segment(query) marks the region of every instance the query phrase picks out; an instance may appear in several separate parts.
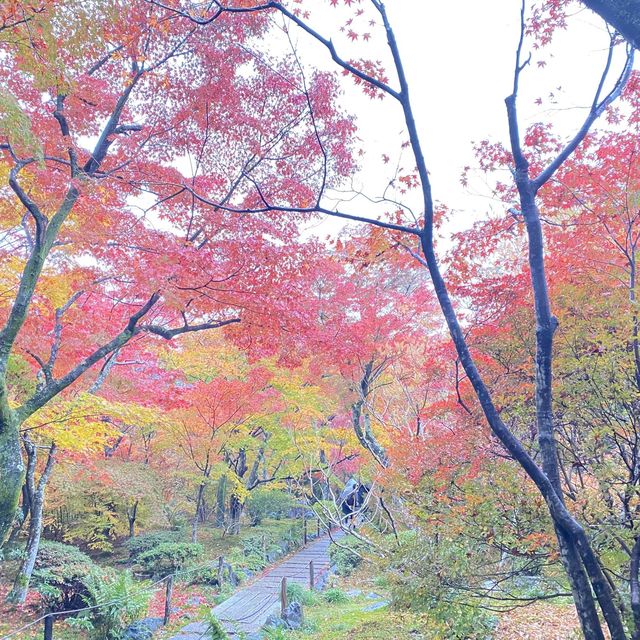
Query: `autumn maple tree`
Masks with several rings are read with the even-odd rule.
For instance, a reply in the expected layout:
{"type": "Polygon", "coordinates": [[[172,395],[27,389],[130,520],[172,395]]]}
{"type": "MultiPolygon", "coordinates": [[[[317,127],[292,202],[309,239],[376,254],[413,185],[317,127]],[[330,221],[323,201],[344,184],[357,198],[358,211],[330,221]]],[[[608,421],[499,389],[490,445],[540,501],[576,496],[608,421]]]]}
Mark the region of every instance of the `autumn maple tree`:
{"type": "MultiPolygon", "coordinates": [[[[23,601],[43,526],[101,550],[150,521],[189,519],[192,541],[211,514],[233,534],[238,533],[246,502],[266,487],[286,490],[374,549],[400,585],[451,595],[451,583],[487,598],[480,566],[495,576],[564,568],[555,596],[571,591],[585,639],[640,637],[639,431],[640,341],[637,302],[639,75],[633,71],[633,50],[613,31],[584,114],[567,137],[543,121],[524,126],[518,107],[528,74],[548,74],[544,53],[559,29],[570,28],[570,1],[522,3],[503,142],[481,130],[475,154],[501,210],[442,243],[450,210],[436,202],[399,41],[382,0],[181,2],[170,0],[6,2],[0,10],[0,201],[2,288],[0,303],[0,539],[16,539],[28,528],[26,552],[12,596],[23,601]],[[404,133],[380,163],[388,178],[378,195],[343,192],[366,147],[341,100],[345,80],[398,114],[404,133]],[[334,494],[351,475],[366,489],[367,531],[349,530],[334,494]],[[311,239],[308,226],[324,215],[351,225],[327,240],[311,239]],[[48,486],[55,505],[72,504],[83,520],[47,519],[43,501],[48,486]],[[429,558],[425,584],[408,569],[429,558]],[[399,522],[420,532],[403,547],[399,522]],[[304,42],[326,54],[311,67],[304,42]]],[[[628,20],[621,22],[612,2],[588,2],[636,45],[628,20]]]]}
{"type": "MultiPolygon", "coordinates": [[[[124,7],[117,3],[101,6],[72,3],[12,4],[1,35],[3,92],[1,99],[2,171],[7,186],[1,198],[4,238],[2,258],[6,288],[16,292],[4,298],[0,354],[1,403],[0,460],[3,477],[0,530],[4,538],[13,520],[24,472],[20,444],[20,425],[94,366],[143,336],[154,336],[170,340],[181,334],[227,326],[243,320],[261,330],[278,324],[276,285],[302,266],[303,255],[290,246],[297,227],[271,219],[250,217],[240,221],[223,210],[206,213],[183,185],[207,189],[223,203],[251,200],[244,180],[272,178],[284,201],[303,197],[320,178],[305,171],[309,136],[316,136],[308,116],[309,91],[290,79],[284,62],[266,65],[242,44],[265,31],[268,22],[260,15],[237,19],[221,15],[216,36],[191,28],[145,1],[124,7]],[[33,393],[17,402],[5,384],[13,359],[28,360],[38,380],[33,393]]],[[[340,171],[349,168],[348,138],[352,130],[351,122],[329,107],[316,121],[333,132],[340,171]]],[[[316,77],[315,90],[327,104],[336,86],[329,77],[316,77]]]]}
{"type": "MultiPolygon", "coordinates": [[[[486,166],[508,165],[514,182],[503,192],[505,203],[513,215],[522,218],[526,232],[529,285],[533,303],[536,342],[535,353],[535,418],[540,464],[503,419],[469,345],[435,249],[434,226],[436,211],[430,178],[412,105],[409,82],[402,63],[401,44],[397,41],[384,4],[378,0],[367,3],[344,3],[355,11],[343,30],[347,40],[369,40],[371,24],[383,28],[388,48],[389,68],[367,59],[352,59],[340,52],[333,39],[313,27],[313,17],[297,7],[278,2],[256,3],[252,5],[215,3],[209,14],[193,14],[188,6],[154,3],[189,23],[204,27],[222,15],[271,13],[279,14],[324,47],[335,64],[373,97],[386,97],[395,101],[401,112],[416,167],[402,177],[406,188],[419,190],[422,199],[420,219],[411,219],[410,209],[401,209],[401,215],[390,219],[378,219],[328,206],[323,184],[315,193],[311,205],[300,201],[293,207],[279,201],[278,194],[266,184],[253,180],[256,207],[228,207],[237,211],[268,212],[307,211],[359,220],[401,235],[409,252],[426,267],[461,365],[493,433],[533,481],[546,502],[555,530],[561,557],[567,573],[585,638],[604,638],[596,606],[600,609],[612,638],[622,640],[627,634],[612,590],[584,526],[567,506],[558,461],[553,378],[553,344],[558,322],[552,311],[545,261],[545,245],[540,198],[563,166],[580,148],[593,125],[620,96],[631,74],[633,55],[629,50],[625,61],[616,72],[612,64],[617,38],[612,36],[610,50],[601,76],[594,79],[595,92],[585,118],[577,124],[575,134],[566,140],[545,144],[548,127],[535,125],[529,131],[522,131],[518,110],[519,89],[530,61],[526,51],[530,45],[534,50],[549,43],[555,30],[566,25],[565,4],[536,6],[530,15],[523,3],[520,34],[515,57],[512,91],[506,99],[506,114],[509,131],[508,146],[497,148],[496,157],[488,153],[486,166]]],[[[330,157],[330,151],[319,132],[316,146],[323,159],[330,157]]],[[[205,190],[196,195],[201,202],[214,205],[205,190]]]]}

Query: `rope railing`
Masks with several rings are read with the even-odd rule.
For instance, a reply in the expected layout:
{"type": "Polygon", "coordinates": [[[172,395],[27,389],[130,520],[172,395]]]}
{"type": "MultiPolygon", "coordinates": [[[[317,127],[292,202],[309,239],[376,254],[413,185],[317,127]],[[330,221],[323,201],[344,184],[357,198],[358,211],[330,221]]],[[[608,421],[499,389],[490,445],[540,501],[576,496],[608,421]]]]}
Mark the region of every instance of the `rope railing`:
{"type": "MultiPolygon", "coordinates": [[[[124,595],[116,599],[107,602],[71,610],[56,611],[48,612],[17,629],[16,629],[1,637],[0,640],[8,640],[14,637],[19,633],[32,627],[48,618],[64,617],[115,605],[125,602],[130,596],[124,595]]],[[[158,586],[170,580],[183,575],[187,575],[203,569],[216,567],[214,562],[208,562],[201,565],[178,571],[166,576],[147,586],[140,589],[140,592],[147,593],[156,593],[158,586]]]]}
{"type": "MultiPolygon", "coordinates": [[[[44,623],[45,634],[43,640],[53,640],[53,622],[56,618],[74,615],[119,604],[128,600],[129,595],[124,595],[116,599],[107,602],[71,610],[57,611],[48,612],[16,629],[9,632],[2,636],[0,640],[9,640],[40,623],[44,623]]],[[[210,561],[203,564],[174,572],[141,589],[140,592],[157,593],[161,584],[166,583],[165,615],[163,620],[165,625],[169,622],[171,595],[173,584],[175,578],[218,566],[219,572],[219,581],[223,580],[219,567],[224,563],[221,555],[215,562],[210,561]]],[[[306,546],[309,537],[308,532],[307,518],[303,515],[303,532],[302,536],[303,546],[306,546]]],[[[317,537],[321,532],[321,519],[317,516],[317,537]]],[[[255,611],[244,619],[256,616],[255,611]]],[[[221,621],[230,622],[234,621],[221,619],[221,621]]],[[[300,577],[296,574],[290,577],[300,577]]]]}

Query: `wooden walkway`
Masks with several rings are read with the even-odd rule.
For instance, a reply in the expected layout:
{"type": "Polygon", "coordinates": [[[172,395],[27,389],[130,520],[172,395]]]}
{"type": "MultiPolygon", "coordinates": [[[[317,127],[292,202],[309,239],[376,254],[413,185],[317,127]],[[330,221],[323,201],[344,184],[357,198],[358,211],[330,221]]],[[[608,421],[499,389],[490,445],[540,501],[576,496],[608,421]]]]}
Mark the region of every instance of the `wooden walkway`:
{"type": "MultiPolygon", "coordinates": [[[[259,578],[213,609],[213,614],[222,622],[230,637],[234,639],[255,634],[260,630],[269,615],[280,611],[280,593],[282,577],[286,577],[288,582],[298,583],[308,588],[309,584],[309,563],[313,560],[316,584],[324,578],[330,569],[328,550],[331,541],[329,536],[325,535],[309,544],[289,558],[269,569],[259,578]]],[[[169,640],[199,640],[207,638],[206,623],[194,622],[184,627],[178,635],[174,636],[169,640]]],[[[336,539],[342,536],[342,532],[331,533],[336,539]]]]}

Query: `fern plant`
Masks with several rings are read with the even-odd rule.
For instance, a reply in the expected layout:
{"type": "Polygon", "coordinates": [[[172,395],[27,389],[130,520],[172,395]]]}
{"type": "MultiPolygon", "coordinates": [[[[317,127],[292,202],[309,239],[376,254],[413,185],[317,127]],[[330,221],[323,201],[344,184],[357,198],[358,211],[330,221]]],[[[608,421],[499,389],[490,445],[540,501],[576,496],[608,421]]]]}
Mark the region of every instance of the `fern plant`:
{"type": "Polygon", "coordinates": [[[207,631],[206,629],[207,637],[211,640],[228,640],[229,637],[221,623],[210,609],[206,609],[203,614],[203,620],[207,625],[207,631]]]}
{"type": "Polygon", "coordinates": [[[97,607],[89,612],[89,618],[92,628],[91,637],[97,640],[119,640],[123,632],[130,623],[144,615],[147,609],[151,594],[148,583],[135,580],[132,574],[128,571],[117,573],[106,573],[102,571],[93,571],[87,577],[85,581],[90,597],[89,605],[97,607]]]}

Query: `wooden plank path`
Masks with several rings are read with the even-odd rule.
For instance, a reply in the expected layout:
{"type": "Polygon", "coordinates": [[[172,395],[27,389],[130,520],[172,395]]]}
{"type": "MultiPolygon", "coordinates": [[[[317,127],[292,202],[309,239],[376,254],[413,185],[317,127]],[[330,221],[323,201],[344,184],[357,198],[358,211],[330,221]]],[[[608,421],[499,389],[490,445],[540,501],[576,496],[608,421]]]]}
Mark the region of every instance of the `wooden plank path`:
{"type": "MultiPolygon", "coordinates": [[[[325,535],[309,544],[287,559],[276,565],[246,587],[240,590],[211,611],[220,620],[231,638],[236,639],[258,633],[269,615],[280,611],[280,591],[282,578],[286,577],[288,582],[294,582],[309,588],[309,563],[313,560],[316,583],[329,573],[330,565],[328,550],[331,541],[329,535],[325,535]]],[[[184,627],[178,635],[174,636],[169,640],[204,640],[207,636],[205,623],[195,622],[184,627]]],[[[341,531],[331,533],[335,540],[344,535],[341,531]]]]}

